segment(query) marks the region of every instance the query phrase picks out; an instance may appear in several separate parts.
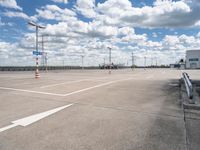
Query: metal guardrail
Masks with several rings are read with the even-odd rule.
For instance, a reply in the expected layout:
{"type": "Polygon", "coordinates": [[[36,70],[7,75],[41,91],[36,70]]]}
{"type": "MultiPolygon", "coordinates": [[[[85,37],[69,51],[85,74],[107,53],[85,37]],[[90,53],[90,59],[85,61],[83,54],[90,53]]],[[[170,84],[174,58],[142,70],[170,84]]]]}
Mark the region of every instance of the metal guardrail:
{"type": "Polygon", "coordinates": [[[193,87],[188,74],[184,72],[185,73],[182,73],[183,78],[185,85],[188,97],[191,99],[193,99],[193,87]]]}

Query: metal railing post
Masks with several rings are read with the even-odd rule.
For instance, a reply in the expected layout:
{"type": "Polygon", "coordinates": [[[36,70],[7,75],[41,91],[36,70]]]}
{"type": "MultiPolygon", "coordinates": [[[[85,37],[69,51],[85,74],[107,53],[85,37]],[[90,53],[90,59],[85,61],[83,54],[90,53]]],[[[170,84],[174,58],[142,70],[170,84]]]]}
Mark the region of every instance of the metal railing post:
{"type": "Polygon", "coordinates": [[[188,97],[193,100],[193,104],[194,103],[193,94],[193,87],[191,82],[187,73],[183,72],[185,73],[182,73],[183,78],[185,85],[188,97]]]}

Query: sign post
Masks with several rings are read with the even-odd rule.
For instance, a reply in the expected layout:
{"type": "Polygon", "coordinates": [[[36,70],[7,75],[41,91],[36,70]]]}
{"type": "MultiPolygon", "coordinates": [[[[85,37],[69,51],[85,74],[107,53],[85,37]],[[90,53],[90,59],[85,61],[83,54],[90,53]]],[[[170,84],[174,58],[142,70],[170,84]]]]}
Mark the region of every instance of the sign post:
{"type": "Polygon", "coordinates": [[[39,71],[39,62],[38,55],[40,55],[40,52],[38,50],[38,29],[40,28],[44,29],[45,27],[38,25],[32,22],[28,22],[29,25],[36,27],[36,51],[33,51],[33,54],[36,55],[36,64],[35,77],[36,79],[40,78],[39,71]]]}
{"type": "Polygon", "coordinates": [[[37,55],[43,55],[43,52],[37,51],[33,51],[33,55],[39,56],[37,55]]]}

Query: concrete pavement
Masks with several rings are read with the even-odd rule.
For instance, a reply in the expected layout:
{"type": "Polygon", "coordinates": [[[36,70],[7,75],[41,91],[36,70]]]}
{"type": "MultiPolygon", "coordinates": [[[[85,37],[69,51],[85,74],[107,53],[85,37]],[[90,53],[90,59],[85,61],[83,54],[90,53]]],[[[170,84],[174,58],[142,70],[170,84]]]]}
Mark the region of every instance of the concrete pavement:
{"type": "Polygon", "coordinates": [[[0,133],[0,149],[3,150],[63,150],[70,149],[74,150],[79,149],[104,150],[146,150],[144,149],[153,150],[159,149],[174,150],[183,150],[187,149],[186,133],[187,133],[184,122],[184,115],[179,102],[178,80],[182,74],[179,70],[161,69],[135,69],[134,71],[128,70],[114,70],[110,76],[107,70],[92,70],[60,71],[44,73],[41,74],[41,79],[37,80],[33,78],[34,74],[31,72],[6,72],[0,73],[0,128],[6,127],[12,124],[13,121],[33,115],[48,111],[69,104],[73,105],[26,126],[16,126],[0,133]]]}

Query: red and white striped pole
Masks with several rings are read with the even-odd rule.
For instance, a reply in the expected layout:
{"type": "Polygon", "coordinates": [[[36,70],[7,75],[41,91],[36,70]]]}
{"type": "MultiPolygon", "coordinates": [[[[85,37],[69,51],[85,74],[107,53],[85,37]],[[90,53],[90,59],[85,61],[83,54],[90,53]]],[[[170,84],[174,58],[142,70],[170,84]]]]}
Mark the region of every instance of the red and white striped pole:
{"type": "MultiPolygon", "coordinates": [[[[36,79],[40,78],[39,71],[39,63],[38,54],[36,56],[36,64],[35,77],[36,79]]],[[[36,51],[38,52],[38,26],[36,26],[36,51]]]]}
{"type": "Polygon", "coordinates": [[[39,54],[38,45],[38,29],[40,28],[44,29],[45,27],[35,24],[37,23],[32,22],[28,22],[29,25],[37,27],[36,28],[36,53],[37,51],[36,56],[36,62],[35,77],[36,79],[40,78],[39,71],[39,65],[38,52],[39,54]]]}
{"type": "Polygon", "coordinates": [[[39,69],[39,60],[37,55],[36,58],[36,65],[35,76],[36,80],[38,78],[40,78],[39,69]]]}

